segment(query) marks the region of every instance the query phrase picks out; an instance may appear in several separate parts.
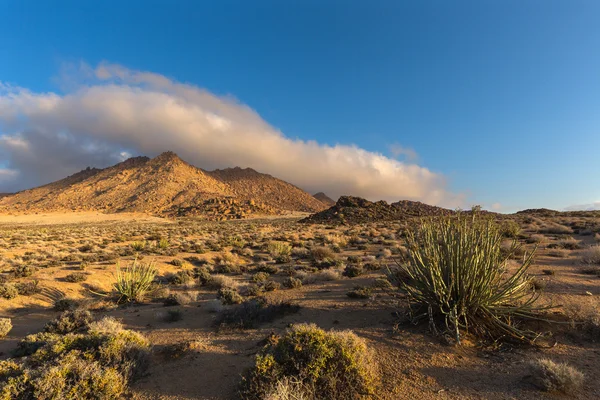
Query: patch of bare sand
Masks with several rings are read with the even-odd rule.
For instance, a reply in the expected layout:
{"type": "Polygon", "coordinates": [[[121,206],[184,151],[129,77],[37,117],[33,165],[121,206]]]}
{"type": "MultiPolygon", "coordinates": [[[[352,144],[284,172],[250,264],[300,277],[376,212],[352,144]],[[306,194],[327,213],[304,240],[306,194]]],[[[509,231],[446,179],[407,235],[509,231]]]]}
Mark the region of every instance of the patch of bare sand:
{"type": "Polygon", "coordinates": [[[136,222],[159,223],[169,223],[173,221],[166,218],[156,217],[141,213],[112,213],[90,212],[70,212],[66,213],[46,213],[24,214],[0,214],[0,225],[51,225],[70,224],[89,223],[112,222],[136,222]]]}

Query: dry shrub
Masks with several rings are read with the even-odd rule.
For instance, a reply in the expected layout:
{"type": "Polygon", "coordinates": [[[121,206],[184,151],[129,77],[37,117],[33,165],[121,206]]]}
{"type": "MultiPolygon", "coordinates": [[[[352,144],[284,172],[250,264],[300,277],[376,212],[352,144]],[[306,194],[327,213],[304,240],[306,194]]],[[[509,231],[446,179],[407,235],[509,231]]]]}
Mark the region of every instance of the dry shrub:
{"type": "Polygon", "coordinates": [[[564,258],[568,257],[570,253],[568,250],[562,249],[551,249],[547,251],[548,256],[556,258],[564,258]]]}
{"type": "Polygon", "coordinates": [[[540,230],[539,228],[539,233],[554,234],[572,234],[573,230],[569,227],[557,223],[551,222],[549,222],[544,225],[540,230]]]}
{"type": "Polygon", "coordinates": [[[576,250],[581,248],[581,242],[578,240],[572,237],[569,237],[562,239],[555,243],[549,246],[549,247],[553,247],[555,246],[559,248],[570,250],[576,250]]]}
{"type": "Polygon", "coordinates": [[[263,400],[316,400],[317,398],[314,393],[312,388],[301,382],[300,380],[289,377],[284,377],[272,386],[263,400]]]}
{"type": "Polygon", "coordinates": [[[600,264],[600,245],[596,245],[584,250],[581,254],[581,262],[585,264],[600,264]]]}
{"type": "Polygon", "coordinates": [[[19,346],[21,356],[29,356],[23,359],[0,361],[0,399],[120,399],[125,393],[129,382],[140,375],[147,365],[149,346],[148,341],[137,332],[122,329],[121,325],[114,320],[107,319],[91,325],[86,333],[64,335],[49,333],[42,333],[26,337],[19,346]]]}
{"type": "Polygon", "coordinates": [[[17,288],[13,284],[9,283],[0,283],[0,297],[7,299],[12,299],[18,296],[19,293],[17,288]]]}
{"type": "Polygon", "coordinates": [[[222,329],[251,329],[256,327],[261,324],[270,322],[301,310],[299,305],[288,302],[268,302],[264,297],[247,300],[240,304],[228,309],[221,310],[217,316],[215,323],[222,329]]]}
{"type": "Polygon", "coordinates": [[[239,288],[239,283],[232,278],[224,275],[214,275],[210,281],[206,285],[211,288],[218,289],[224,288],[235,289],[239,288]]]}
{"type": "Polygon", "coordinates": [[[565,363],[556,363],[548,359],[539,359],[531,363],[531,373],[535,384],[543,390],[548,391],[557,391],[569,394],[573,393],[582,386],[584,379],[584,374],[565,363]]]}
{"type": "Polygon", "coordinates": [[[77,309],[75,310],[69,310],[65,311],[52,321],[48,322],[44,328],[45,332],[52,333],[64,334],[87,329],[88,324],[93,320],[91,313],[89,311],[81,309],[77,309]]]}
{"type": "Polygon", "coordinates": [[[268,345],[257,355],[254,367],[247,371],[243,379],[240,392],[242,399],[255,400],[264,399],[271,394],[280,382],[298,385],[303,388],[309,388],[310,392],[318,393],[318,398],[333,400],[366,399],[374,395],[379,381],[374,357],[366,342],[350,331],[325,331],[312,324],[293,325],[282,337],[272,339],[268,345]]]}
{"type": "Polygon", "coordinates": [[[243,302],[243,297],[235,289],[227,288],[218,289],[217,298],[221,300],[222,304],[229,305],[239,304],[243,302]]]}

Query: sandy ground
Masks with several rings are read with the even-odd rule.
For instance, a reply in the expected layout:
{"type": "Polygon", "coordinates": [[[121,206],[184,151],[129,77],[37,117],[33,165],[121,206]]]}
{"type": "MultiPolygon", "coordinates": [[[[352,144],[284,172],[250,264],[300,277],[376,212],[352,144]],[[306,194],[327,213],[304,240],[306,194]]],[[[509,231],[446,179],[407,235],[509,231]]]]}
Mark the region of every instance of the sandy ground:
{"type": "MultiPolygon", "coordinates": [[[[77,270],[77,263],[68,263],[39,269],[34,276],[18,280],[37,279],[43,289],[40,293],[8,300],[0,299],[0,315],[13,317],[14,330],[5,338],[0,340],[0,352],[5,358],[24,335],[41,331],[46,322],[59,314],[50,308],[57,298],[65,297],[89,301],[97,318],[107,314],[121,319],[127,327],[143,332],[154,346],[153,361],[147,375],[132,385],[133,397],[137,399],[234,399],[241,374],[251,365],[263,339],[272,333],[281,333],[292,323],[313,322],[325,329],[351,329],[366,340],[376,353],[383,379],[378,399],[560,399],[566,396],[541,392],[530,382],[528,363],[537,358],[545,357],[573,365],[586,374],[585,386],[569,398],[589,399],[600,398],[600,337],[594,338],[566,324],[549,325],[540,322],[535,328],[554,331],[555,346],[541,349],[525,346],[505,346],[494,348],[466,340],[462,346],[452,346],[430,333],[427,325],[399,324],[398,312],[404,310],[405,302],[395,291],[375,290],[371,299],[350,299],[345,294],[357,285],[371,285],[386,272],[382,269],[357,277],[309,284],[297,289],[275,291],[266,295],[273,300],[289,300],[300,305],[300,312],[248,331],[221,331],[214,326],[215,315],[207,304],[215,298],[215,291],[193,285],[169,286],[171,291],[191,293],[198,298],[189,304],[175,307],[183,311],[183,320],[168,323],[164,319],[167,308],[157,301],[129,307],[109,305],[95,295],[94,291],[110,290],[114,275],[116,260],[105,262],[92,262],[86,270],[90,277],[83,283],[65,282],[65,276],[77,270]],[[170,356],[168,350],[177,344],[191,341],[202,343],[200,347],[177,357],[170,356]]],[[[90,242],[95,244],[99,253],[104,239],[110,239],[102,251],[110,251],[151,234],[178,226],[168,234],[173,247],[178,240],[200,241],[212,235],[232,235],[245,229],[254,234],[280,239],[291,229],[295,235],[313,238],[319,235],[342,234],[344,227],[337,231],[323,227],[300,226],[291,221],[272,221],[214,223],[199,227],[192,223],[128,214],[77,213],[68,215],[0,216],[0,230],[4,235],[6,248],[0,251],[6,272],[11,258],[42,250],[61,254],[90,242]],[[147,229],[146,233],[128,237],[126,242],[112,241],[126,227],[131,230],[147,229]],[[75,224],[74,228],[65,228],[63,224],[75,224]],[[187,232],[196,227],[196,234],[187,232]]],[[[546,285],[541,301],[558,306],[553,312],[559,317],[565,309],[573,307],[597,312],[600,307],[600,278],[581,273],[580,250],[567,251],[561,258],[551,256],[547,245],[561,239],[548,234],[548,243],[541,244],[530,273],[546,285]]],[[[162,275],[180,270],[169,263],[175,256],[145,255],[143,261],[154,260],[162,275]]],[[[350,247],[340,255],[375,255],[383,245],[379,244],[362,251],[350,247]]],[[[195,255],[208,260],[219,253],[210,251],[200,255],[182,250],[175,257],[181,259],[195,255]]],[[[592,236],[571,235],[587,247],[595,243],[592,236]]],[[[245,285],[249,275],[230,275],[245,285]]],[[[274,279],[281,280],[286,276],[278,273],[274,279]]],[[[122,263],[131,261],[130,257],[122,257],[122,263]]]]}
{"type": "Polygon", "coordinates": [[[172,222],[168,219],[150,216],[145,214],[128,213],[108,214],[97,212],[75,212],[71,213],[50,213],[28,214],[0,214],[0,225],[4,224],[9,225],[46,225],[69,224],[93,223],[106,222],[148,222],[163,223],[172,222]]]}

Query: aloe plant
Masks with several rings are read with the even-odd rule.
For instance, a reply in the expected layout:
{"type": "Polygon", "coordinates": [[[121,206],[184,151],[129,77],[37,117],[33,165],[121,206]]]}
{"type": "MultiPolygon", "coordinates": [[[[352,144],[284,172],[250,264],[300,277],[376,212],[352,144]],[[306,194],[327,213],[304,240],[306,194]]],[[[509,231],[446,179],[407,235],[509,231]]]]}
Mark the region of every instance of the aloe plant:
{"type": "Polygon", "coordinates": [[[527,272],[535,251],[525,255],[519,266],[510,272],[507,268],[507,261],[519,247],[515,239],[508,252],[502,250],[503,235],[499,226],[490,218],[485,218],[475,211],[471,214],[457,213],[452,216],[423,220],[416,230],[408,234],[408,263],[399,265],[406,278],[400,284],[413,305],[419,306],[412,319],[428,318],[434,329],[437,321],[443,320],[447,331],[454,335],[459,344],[462,331],[469,331],[477,335],[497,339],[505,337],[532,342],[539,336],[536,332],[521,329],[515,325],[515,319],[539,318],[539,312],[546,308],[535,305],[540,294],[533,291],[527,272]]]}
{"type": "Polygon", "coordinates": [[[123,270],[118,262],[116,270],[116,281],[113,287],[119,296],[118,303],[126,303],[136,301],[141,301],[151,288],[152,284],[157,273],[154,263],[141,263],[136,259],[123,270]]]}

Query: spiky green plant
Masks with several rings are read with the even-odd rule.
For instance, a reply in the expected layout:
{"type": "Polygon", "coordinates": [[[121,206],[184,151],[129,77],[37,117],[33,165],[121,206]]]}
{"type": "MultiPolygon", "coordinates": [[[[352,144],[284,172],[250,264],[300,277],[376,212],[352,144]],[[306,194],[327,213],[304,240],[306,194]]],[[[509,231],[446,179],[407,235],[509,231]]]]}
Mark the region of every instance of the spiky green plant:
{"type": "Polygon", "coordinates": [[[150,290],[153,282],[157,273],[154,263],[141,263],[136,259],[124,269],[121,268],[120,263],[117,262],[114,288],[119,297],[118,303],[126,303],[136,301],[141,301],[150,290]]]}
{"type": "Polygon", "coordinates": [[[268,244],[267,250],[272,257],[289,256],[291,253],[292,247],[289,243],[281,241],[273,241],[268,244]]]}
{"type": "Polygon", "coordinates": [[[460,344],[461,331],[469,331],[481,337],[496,339],[507,337],[532,342],[539,336],[534,332],[520,329],[515,325],[514,318],[537,318],[543,307],[535,306],[539,294],[532,290],[527,271],[535,251],[525,255],[520,266],[511,272],[507,270],[507,261],[519,247],[515,240],[508,251],[502,249],[502,230],[492,219],[483,217],[477,211],[471,214],[461,213],[447,217],[423,220],[418,228],[408,234],[408,262],[400,266],[407,278],[399,284],[407,293],[412,305],[420,306],[413,316],[415,320],[427,317],[435,331],[435,321],[443,320],[447,329],[460,344]]]}

